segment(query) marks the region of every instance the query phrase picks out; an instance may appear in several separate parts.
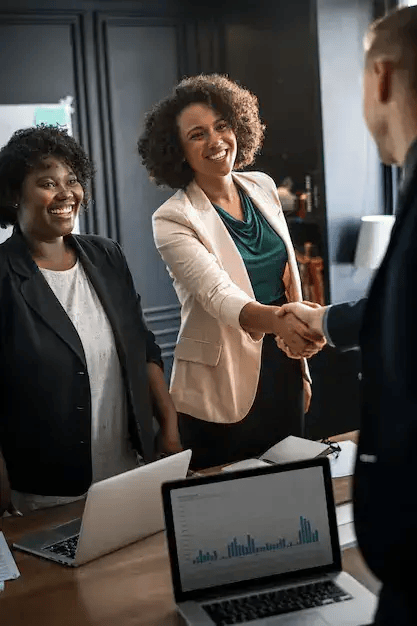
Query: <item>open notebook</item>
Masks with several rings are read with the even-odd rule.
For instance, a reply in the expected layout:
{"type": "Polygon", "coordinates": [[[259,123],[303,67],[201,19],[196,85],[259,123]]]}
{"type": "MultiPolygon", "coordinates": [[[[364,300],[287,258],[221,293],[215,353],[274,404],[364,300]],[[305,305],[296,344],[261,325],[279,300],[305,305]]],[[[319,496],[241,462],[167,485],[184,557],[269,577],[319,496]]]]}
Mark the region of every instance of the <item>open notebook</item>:
{"type": "Polygon", "coordinates": [[[321,443],[290,435],[270,448],[258,458],[247,459],[224,467],[222,471],[234,471],[254,468],[272,464],[278,464],[311,459],[321,456],[327,456],[333,452],[332,448],[327,444],[321,443]]]}

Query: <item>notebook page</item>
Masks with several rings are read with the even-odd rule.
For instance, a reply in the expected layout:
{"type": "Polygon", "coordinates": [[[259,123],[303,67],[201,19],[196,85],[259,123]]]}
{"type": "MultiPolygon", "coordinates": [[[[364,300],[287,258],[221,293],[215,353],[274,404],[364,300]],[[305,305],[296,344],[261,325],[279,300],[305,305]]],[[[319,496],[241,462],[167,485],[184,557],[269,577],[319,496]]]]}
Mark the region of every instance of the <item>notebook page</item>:
{"type": "Polygon", "coordinates": [[[265,462],[259,459],[247,459],[232,464],[224,467],[221,471],[223,472],[243,470],[261,467],[270,466],[270,463],[265,462]]]}
{"type": "Polygon", "coordinates": [[[7,544],[4,536],[2,532],[0,532],[0,583],[6,580],[18,578],[20,574],[13,557],[7,544]]]}

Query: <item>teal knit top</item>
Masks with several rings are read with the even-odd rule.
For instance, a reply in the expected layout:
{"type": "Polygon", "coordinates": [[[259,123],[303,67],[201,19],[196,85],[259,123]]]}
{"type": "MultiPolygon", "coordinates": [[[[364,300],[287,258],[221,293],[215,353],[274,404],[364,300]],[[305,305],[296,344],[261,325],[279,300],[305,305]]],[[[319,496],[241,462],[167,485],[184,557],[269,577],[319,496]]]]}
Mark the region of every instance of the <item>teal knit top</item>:
{"type": "Polygon", "coordinates": [[[229,232],[242,257],[252,285],[256,300],[263,304],[270,304],[280,299],[285,293],[283,276],[288,257],[285,245],[280,236],[275,232],[261,212],[255,207],[250,197],[239,188],[239,193],[244,213],[244,221],[236,219],[217,205],[213,205],[229,232]]]}

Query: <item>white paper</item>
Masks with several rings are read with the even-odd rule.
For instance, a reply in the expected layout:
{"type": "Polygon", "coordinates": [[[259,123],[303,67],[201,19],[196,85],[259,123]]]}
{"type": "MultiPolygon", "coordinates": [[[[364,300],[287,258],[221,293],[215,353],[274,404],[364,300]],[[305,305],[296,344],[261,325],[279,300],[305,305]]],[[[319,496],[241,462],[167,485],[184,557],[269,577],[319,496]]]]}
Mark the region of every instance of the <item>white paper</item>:
{"type": "Polygon", "coordinates": [[[18,578],[20,575],[19,571],[2,532],[0,532],[0,582],[7,580],[12,579],[18,578]]]}
{"type": "Polygon", "coordinates": [[[352,521],[351,523],[345,524],[338,526],[339,541],[341,549],[346,549],[350,547],[353,547],[357,545],[357,540],[354,525],[352,521]]]}
{"type": "Polygon", "coordinates": [[[263,454],[260,458],[276,463],[282,463],[298,461],[315,458],[330,447],[326,444],[320,443],[306,439],[293,436],[289,436],[273,446],[263,454]]]}
{"type": "Polygon", "coordinates": [[[256,468],[261,467],[270,466],[270,464],[261,460],[257,459],[247,459],[242,461],[234,463],[225,467],[221,470],[222,472],[235,471],[256,468]]]}
{"type": "Polygon", "coordinates": [[[336,506],[336,511],[337,525],[340,526],[349,523],[353,522],[353,506],[351,502],[336,506]]]}
{"type": "Polygon", "coordinates": [[[329,456],[332,478],[335,478],[353,475],[356,457],[357,446],[353,441],[348,440],[339,443],[341,450],[336,459],[336,453],[329,456]]]}

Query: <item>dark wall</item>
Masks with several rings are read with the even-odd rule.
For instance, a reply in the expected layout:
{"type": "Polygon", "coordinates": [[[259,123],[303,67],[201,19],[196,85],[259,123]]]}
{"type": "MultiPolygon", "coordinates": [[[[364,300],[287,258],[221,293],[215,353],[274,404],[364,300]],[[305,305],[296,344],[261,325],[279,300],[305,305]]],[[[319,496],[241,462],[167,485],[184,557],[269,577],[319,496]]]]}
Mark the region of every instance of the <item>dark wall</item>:
{"type": "Polygon", "coordinates": [[[310,0],[298,0],[298,3],[290,3],[280,10],[277,6],[276,15],[267,20],[256,12],[249,24],[236,21],[227,22],[225,28],[226,64],[227,72],[252,90],[259,98],[261,116],[267,127],[264,145],[255,165],[267,172],[279,183],[285,176],[291,175],[298,189],[303,189],[306,174],[318,169],[321,158],[320,142],[316,139],[320,132],[320,122],[317,116],[319,95],[315,78],[316,55],[314,34],[312,30],[310,0]]]}

